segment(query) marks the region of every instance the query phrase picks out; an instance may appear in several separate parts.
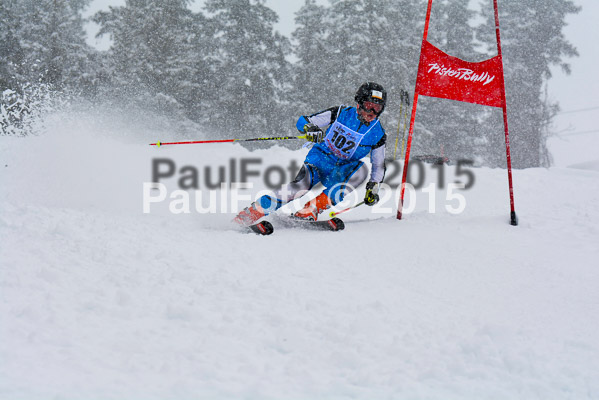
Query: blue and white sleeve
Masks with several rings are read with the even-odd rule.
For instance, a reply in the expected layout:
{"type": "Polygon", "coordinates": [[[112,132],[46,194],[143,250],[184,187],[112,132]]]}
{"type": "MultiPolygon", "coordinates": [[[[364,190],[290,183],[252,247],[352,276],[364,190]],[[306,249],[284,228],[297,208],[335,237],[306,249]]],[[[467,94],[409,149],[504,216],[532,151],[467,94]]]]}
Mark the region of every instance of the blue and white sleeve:
{"type": "Polygon", "coordinates": [[[370,181],[374,182],[379,183],[383,181],[386,169],[385,162],[385,152],[386,134],[383,137],[371,151],[371,163],[372,167],[371,172],[370,181]]]}
{"type": "Polygon", "coordinates": [[[323,129],[333,123],[337,117],[338,112],[340,107],[333,107],[308,116],[301,116],[296,123],[296,127],[298,131],[303,132],[304,125],[308,123],[312,123],[323,129]]]}

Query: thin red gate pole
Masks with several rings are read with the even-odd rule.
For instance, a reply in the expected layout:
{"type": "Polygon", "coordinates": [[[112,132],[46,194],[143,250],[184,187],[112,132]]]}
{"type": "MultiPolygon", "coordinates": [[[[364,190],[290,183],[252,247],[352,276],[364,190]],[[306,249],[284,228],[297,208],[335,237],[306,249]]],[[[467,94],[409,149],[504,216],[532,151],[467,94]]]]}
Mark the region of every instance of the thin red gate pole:
{"type": "MultiPolygon", "coordinates": [[[[417,110],[418,98],[417,84],[416,87],[413,102],[408,139],[406,149],[403,168],[401,190],[397,213],[397,219],[402,219],[402,213],[404,198],[407,175],[410,153],[411,146],[413,135],[414,124],[417,110]]],[[[432,6],[432,0],[429,0],[427,10],[422,42],[424,43],[427,39],[432,6]]],[[[418,69],[420,71],[420,65],[422,62],[422,51],[418,69]]]]}
{"type": "MultiPolygon", "coordinates": [[[[510,214],[510,224],[515,226],[518,225],[518,220],[515,209],[512,174],[511,157],[509,135],[507,112],[507,106],[505,84],[504,78],[501,82],[502,99],[503,115],[505,135],[506,153],[508,177],[510,204],[511,211],[510,214]]],[[[498,1],[494,0],[494,8],[495,24],[497,43],[498,54],[501,60],[502,66],[502,72],[503,70],[503,61],[502,57],[498,6],[498,1]]]]}

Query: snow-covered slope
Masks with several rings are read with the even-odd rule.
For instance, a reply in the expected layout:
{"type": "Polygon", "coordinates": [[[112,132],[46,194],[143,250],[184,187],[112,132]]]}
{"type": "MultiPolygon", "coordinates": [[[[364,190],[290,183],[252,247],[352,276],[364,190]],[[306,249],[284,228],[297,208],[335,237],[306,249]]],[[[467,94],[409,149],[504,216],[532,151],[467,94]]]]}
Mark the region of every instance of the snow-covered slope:
{"type": "MultiPolygon", "coordinates": [[[[260,158],[262,170],[278,164],[286,168],[291,158],[301,163],[306,150],[293,152],[278,148],[250,153],[236,144],[152,148],[146,139],[118,139],[116,132],[69,125],[43,136],[0,141],[0,399],[599,399],[599,192],[597,168],[514,170],[516,208],[520,226],[510,227],[506,171],[474,168],[475,185],[461,192],[467,204],[462,214],[452,215],[444,207],[457,205],[457,200],[447,200],[448,186],[416,192],[414,212],[397,222],[395,200],[389,200],[377,210],[362,207],[343,215],[347,229],[339,233],[300,231],[281,227],[270,237],[241,234],[230,227],[231,214],[170,213],[168,201],[151,205],[151,213],[143,214],[143,183],[151,180],[152,158],[171,158],[178,167],[193,166],[199,170],[202,191],[204,167],[224,166],[228,175],[231,159],[260,158]]],[[[426,168],[426,185],[438,182],[438,170],[426,168]]],[[[460,180],[453,167],[445,167],[445,183],[460,180]]],[[[164,181],[170,193],[177,188],[177,178],[164,181]]],[[[257,190],[265,188],[261,176],[252,178],[257,190]]]]}

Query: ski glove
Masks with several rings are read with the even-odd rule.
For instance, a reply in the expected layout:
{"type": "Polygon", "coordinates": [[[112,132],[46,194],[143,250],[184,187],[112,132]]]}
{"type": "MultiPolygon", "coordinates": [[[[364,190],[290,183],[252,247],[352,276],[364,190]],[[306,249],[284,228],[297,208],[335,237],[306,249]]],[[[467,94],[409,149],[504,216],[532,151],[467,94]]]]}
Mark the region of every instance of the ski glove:
{"type": "Polygon", "coordinates": [[[371,181],[366,184],[366,193],[364,199],[364,203],[368,206],[372,206],[378,203],[379,199],[378,191],[379,189],[379,184],[371,181]]]}
{"type": "Polygon", "coordinates": [[[316,125],[312,123],[309,123],[304,125],[303,130],[306,135],[306,139],[311,142],[317,143],[321,142],[324,138],[324,132],[316,125]]]}

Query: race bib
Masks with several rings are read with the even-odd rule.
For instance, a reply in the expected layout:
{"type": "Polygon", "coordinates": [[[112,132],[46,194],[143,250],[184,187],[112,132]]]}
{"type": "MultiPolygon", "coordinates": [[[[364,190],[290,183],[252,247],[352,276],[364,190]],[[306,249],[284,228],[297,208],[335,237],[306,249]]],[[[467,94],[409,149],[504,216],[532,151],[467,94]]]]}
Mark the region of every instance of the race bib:
{"type": "Polygon", "coordinates": [[[342,159],[347,159],[351,158],[357,149],[359,144],[370,130],[364,133],[359,133],[351,129],[337,121],[330,128],[324,141],[328,148],[338,157],[342,159]]]}

